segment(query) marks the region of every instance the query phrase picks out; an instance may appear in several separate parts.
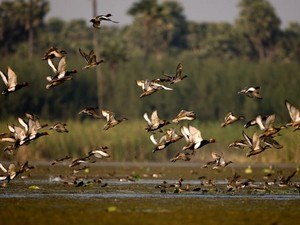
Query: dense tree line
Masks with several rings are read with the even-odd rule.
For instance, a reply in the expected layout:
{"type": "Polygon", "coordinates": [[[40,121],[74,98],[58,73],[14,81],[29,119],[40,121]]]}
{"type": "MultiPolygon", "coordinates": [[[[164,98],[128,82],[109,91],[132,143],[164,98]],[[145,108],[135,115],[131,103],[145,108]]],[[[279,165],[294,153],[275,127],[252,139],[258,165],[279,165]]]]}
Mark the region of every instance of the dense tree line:
{"type": "MultiPolygon", "coordinates": [[[[250,117],[260,113],[282,112],[284,108],[283,101],[287,98],[296,104],[299,96],[298,89],[300,82],[300,24],[292,23],[284,29],[280,27],[280,20],[271,4],[266,0],[240,0],[239,7],[240,13],[235,23],[198,23],[187,21],[182,7],[178,2],[172,1],[140,0],[129,9],[128,14],[134,17],[133,24],[123,27],[102,26],[98,35],[102,57],[106,62],[100,66],[103,73],[104,91],[104,107],[132,118],[141,118],[143,113],[157,108],[164,117],[174,116],[180,109],[195,110],[201,120],[219,120],[230,110],[250,117]],[[189,78],[174,87],[174,91],[157,93],[142,100],[138,98],[140,91],[134,80],[147,78],[152,79],[162,76],[162,72],[173,74],[179,61],[183,64],[183,71],[189,78]],[[259,103],[237,95],[238,91],[248,85],[260,85],[265,99],[259,103]]],[[[1,96],[0,118],[7,118],[11,115],[21,115],[26,111],[40,115],[46,118],[77,118],[78,111],[85,106],[97,106],[97,88],[95,70],[82,71],[85,62],[78,53],[78,47],[88,51],[93,49],[93,29],[88,22],[80,19],[67,22],[55,17],[45,22],[44,17],[50,9],[47,0],[17,0],[15,1],[3,1],[0,5],[0,52],[1,56],[0,69],[5,71],[7,65],[13,67],[21,81],[29,81],[30,87],[7,97],[1,96]],[[68,68],[75,68],[79,71],[74,80],[50,90],[45,89],[46,82],[45,78],[51,71],[47,63],[41,60],[44,51],[51,46],[57,46],[67,51],[68,68]]],[[[287,113],[280,113],[279,118],[287,118],[287,113]]]]}

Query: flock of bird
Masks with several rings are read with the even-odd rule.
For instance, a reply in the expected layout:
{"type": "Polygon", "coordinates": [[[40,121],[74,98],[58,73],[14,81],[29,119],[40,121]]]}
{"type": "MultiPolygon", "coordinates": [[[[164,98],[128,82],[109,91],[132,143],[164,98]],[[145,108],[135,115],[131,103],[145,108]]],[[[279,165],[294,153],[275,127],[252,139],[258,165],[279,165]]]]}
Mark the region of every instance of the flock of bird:
{"type": "MultiPolygon", "coordinates": [[[[169,160],[174,163],[178,160],[189,161],[194,154],[196,150],[216,141],[214,138],[204,139],[199,129],[189,124],[180,126],[180,133],[178,133],[174,127],[164,128],[169,125],[181,123],[183,121],[192,121],[196,119],[196,114],[192,111],[182,110],[170,121],[159,118],[157,110],[154,110],[149,116],[146,112],[143,116],[147,124],[145,131],[150,133],[150,140],[154,145],[153,152],[159,152],[183,138],[187,142],[177,154],[169,160]]],[[[287,101],[285,103],[292,121],[279,127],[274,126],[275,118],[275,114],[266,116],[259,115],[245,124],[244,127],[257,126],[261,129],[261,133],[256,132],[250,138],[243,129],[242,133],[243,139],[235,141],[227,146],[239,149],[249,148],[250,149],[246,156],[248,157],[259,154],[269,148],[274,148],[279,149],[283,147],[275,139],[281,129],[291,126],[300,131],[300,110],[287,101]]],[[[25,118],[18,117],[18,121],[21,126],[13,124],[8,126],[9,132],[0,133],[0,141],[10,143],[5,147],[4,151],[10,153],[14,153],[20,146],[27,145],[40,137],[48,135],[48,132],[41,132],[40,130],[45,129],[54,130],[60,133],[68,133],[67,124],[63,123],[57,123],[50,126],[46,124],[41,125],[37,116],[33,114],[26,113],[25,118]]],[[[71,81],[78,70],[67,70],[66,51],[51,46],[45,53],[42,59],[46,60],[54,74],[46,77],[47,82],[46,89],[50,89],[62,84],[66,81],[71,81]],[[55,66],[57,58],[60,61],[55,66]]],[[[162,78],[139,80],[135,81],[137,85],[142,88],[142,92],[139,97],[142,98],[161,90],[172,91],[173,89],[169,85],[177,84],[189,76],[183,74],[183,67],[180,62],[177,67],[174,75],[164,74],[162,78]]],[[[114,127],[122,122],[127,120],[127,118],[117,118],[114,112],[104,109],[101,110],[97,107],[89,107],[81,110],[78,114],[85,114],[97,119],[105,118],[107,122],[103,129],[107,130],[114,127]]],[[[1,94],[7,95],[28,86],[28,82],[18,83],[16,74],[9,66],[7,75],[0,71],[1,76],[6,88],[1,94]]],[[[68,167],[72,168],[88,162],[95,162],[95,158],[107,158],[111,156],[107,153],[108,146],[102,146],[94,148],[85,156],[72,160],[68,167]]],[[[26,163],[19,163],[19,170],[14,164],[10,164],[7,170],[0,162],[0,169],[6,174],[0,177],[0,181],[9,181],[15,178],[17,175],[33,168],[26,163]]],[[[231,161],[226,161],[222,153],[212,152],[212,160],[203,165],[203,168],[210,167],[213,169],[221,169],[232,163],[231,161]]],[[[99,65],[105,60],[98,60],[92,49],[88,54],[79,48],[79,52],[86,62],[86,65],[81,69],[89,69],[99,65]]],[[[246,87],[238,93],[254,99],[262,100],[263,98],[260,93],[260,87],[246,87]]],[[[243,116],[237,116],[230,111],[226,116],[221,126],[224,127],[246,118],[243,116]]],[[[110,19],[111,14],[95,16],[91,21],[94,28],[100,29],[101,21],[117,22],[110,19]]],[[[67,160],[72,158],[67,156],[56,160],[51,165],[67,160]]],[[[238,180],[236,174],[229,183],[232,183],[238,180]]]]}

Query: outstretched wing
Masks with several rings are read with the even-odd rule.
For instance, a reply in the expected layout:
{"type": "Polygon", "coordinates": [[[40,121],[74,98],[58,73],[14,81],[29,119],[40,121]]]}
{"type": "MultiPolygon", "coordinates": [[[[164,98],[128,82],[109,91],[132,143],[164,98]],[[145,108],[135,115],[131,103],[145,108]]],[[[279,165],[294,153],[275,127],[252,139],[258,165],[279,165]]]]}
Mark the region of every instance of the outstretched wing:
{"type": "Polygon", "coordinates": [[[181,63],[179,63],[177,67],[175,77],[181,77],[182,75],[182,69],[183,67],[181,63]]]}
{"type": "Polygon", "coordinates": [[[0,73],[0,74],[5,85],[8,86],[8,83],[7,78],[1,70],[0,73]]]}
{"type": "Polygon", "coordinates": [[[17,85],[17,76],[13,70],[9,67],[8,68],[8,86],[9,88],[13,87],[17,85]]]}
{"type": "Polygon", "coordinates": [[[88,55],[79,48],[79,51],[82,56],[82,58],[83,56],[85,60],[88,64],[89,60],[89,57],[90,59],[89,55],[88,55]]]}

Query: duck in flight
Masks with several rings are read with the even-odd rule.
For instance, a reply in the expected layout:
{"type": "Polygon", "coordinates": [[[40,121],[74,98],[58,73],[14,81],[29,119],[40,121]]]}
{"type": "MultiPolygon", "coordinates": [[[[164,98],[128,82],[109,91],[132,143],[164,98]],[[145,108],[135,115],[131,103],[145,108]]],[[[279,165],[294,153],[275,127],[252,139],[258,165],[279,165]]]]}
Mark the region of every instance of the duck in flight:
{"type": "Polygon", "coordinates": [[[114,23],[118,23],[119,22],[110,19],[110,17],[113,15],[109,13],[110,14],[103,15],[99,15],[91,19],[90,22],[92,22],[93,27],[99,29],[100,29],[101,21],[109,21],[114,23]]]}
{"type": "Polygon", "coordinates": [[[2,91],[2,95],[7,95],[20,89],[29,85],[28,84],[27,82],[20,83],[18,84],[17,80],[17,76],[15,72],[8,66],[8,71],[6,76],[1,70],[0,73],[1,77],[6,87],[7,88],[2,91]]]}

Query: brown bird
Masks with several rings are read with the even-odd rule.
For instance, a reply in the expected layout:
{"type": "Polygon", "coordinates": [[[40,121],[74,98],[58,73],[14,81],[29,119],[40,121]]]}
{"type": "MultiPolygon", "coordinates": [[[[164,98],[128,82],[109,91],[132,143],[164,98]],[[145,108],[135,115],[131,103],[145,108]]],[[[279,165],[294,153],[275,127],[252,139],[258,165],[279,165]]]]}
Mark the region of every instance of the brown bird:
{"type": "Polygon", "coordinates": [[[64,50],[61,50],[56,47],[50,47],[44,54],[44,58],[43,56],[42,60],[46,60],[56,58],[54,57],[61,58],[66,54],[68,53],[64,50]]]}
{"type": "Polygon", "coordinates": [[[234,113],[230,112],[226,115],[226,116],[224,120],[224,123],[221,124],[222,127],[224,127],[235,122],[239,120],[241,120],[245,118],[244,116],[236,116],[232,114],[234,113]]]}
{"type": "Polygon", "coordinates": [[[240,94],[244,94],[251,98],[263,99],[262,96],[261,97],[259,90],[260,92],[260,87],[258,86],[256,87],[247,87],[237,93],[240,94]]]}
{"type": "Polygon", "coordinates": [[[193,151],[206,145],[210,143],[215,143],[215,139],[211,138],[209,140],[203,139],[200,131],[194,127],[190,125],[188,127],[182,126],[180,130],[185,139],[188,144],[181,149],[184,150],[191,150],[193,151]]]}
{"type": "Polygon", "coordinates": [[[83,69],[88,69],[96,66],[103,62],[105,61],[102,59],[98,61],[97,62],[96,56],[93,50],[91,50],[89,54],[87,54],[84,52],[79,48],[79,51],[82,56],[85,60],[87,64],[87,65],[82,68],[83,69]]]}
{"type": "Polygon", "coordinates": [[[101,20],[102,21],[109,21],[115,23],[119,23],[116,21],[114,21],[109,18],[110,17],[113,15],[109,13],[110,14],[103,15],[99,15],[91,19],[90,22],[92,22],[94,28],[100,29],[101,20]]]}
{"type": "Polygon", "coordinates": [[[184,120],[192,121],[192,120],[196,119],[196,114],[192,111],[181,110],[178,114],[172,121],[172,122],[177,123],[184,120]]]}
{"type": "Polygon", "coordinates": [[[117,119],[115,117],[115,113],[112,112],[107,110],[102,110],[102,115],[106,118],[107,122],[104,127],[104,128],[102,129],[107,130],[117,125],[123,121],[128,119],[124,117],[125,118],[117,119]]]}
{"type": "Polygon", "coordinates": [[[7,95],[20,89],[29,85],[27,82],[25,82],[18,84],[17,81],[17,76],[15,72],[8,66],[7,68],[8,68],[7,76],[1,71],[0,70],[0,74],[4,83],[6,87],[7,88],[2,91],[2,95],[7,95]]]}
{"type": "Polygon", "coordinates": [[[142,98],[142,97],[150,95],[159,90],[174,90],[171,88],[169,88],[163,85],[156,83],[158,82],[147,80],[147,79],[145,80],[138,80],[136,81],[137,85],[141,87],[143,91],[141,95],[138,97],[142,98]]]}
{"type": "Polygon", "coordinates": [[[288,110],[290,117],[292,121],[289,123],[285,125],[288,126],[293,126],[295,128],[294,131],[299,130],[300,130],[300,112],[299,108],[297,108],[289,103],[286,99],[285,101],[285,104],[288,110]]]}
{"type": "Polygon", "coordinates": [[[106,146],[102,146],[98,147],[94,147],[88,154],[88,157],[94,156],[94,157],[102,159],[100,158],[108,158],[111,156],[106,152],[107,151],[105,150],[109,148],[106,146]]]}
{"type": "Polygon", "coordinates": [[[260,138],[256,132],[253,134],[253,138],[252,139],[248,136],[247,135],[243,130],[242,133],[242,134],[246,141],[247,141],[248,147],[252,150],[245,155],[248,157],[259,154],[264,151],[268,148],[270,148],[270,146],[268,145],[262,146],[262,142],[261,142],[260,138]]]}
{"type": "Polygon", "coordinates": [[[150,136],[150,140],[155,144],[155,147],[153,151],[154,152],[161,150],[162,150],[171,144],[181,139],[183,136],[177,134],[173,128],[169,128],[165,133],[159,140],[155,139],[154,135],[153,134],[150,136]]]}
{"type": "Polygon", "coordinates": [[[181,63],[179,63],[176,69],[176,71],[175,76],[168,75],[164,73],[162,74],[167,78],[157,79],[157,81],[166,82],[170,82],[170,84],[178,83],[179,82],[188,77],[186,76],[188,75],[182,75],[182,71],[183,67],[181,63]]]}
{"type": "Polygon", "coordinates": [[[151,117],[150,119],[147,113],[144,113],[143,118],[147,121],[148,125],[146,128],[147,133],[148,132],[157,130],[161,128],[166,125],[171,124],[167,121],[162,119],[161,120],[158,116],[157,110],[154,110],[151,115],[151,117]]]}
{"type": "Polygon", "coordinates": [[[207,162],[203,167],[203,168],[207,168],[208,166],[212,166],[212,169],[218,169],[223,168],[232,163],[234,162],[230,161],[226,162],[223,156],[223,154],[219,154],[214,152],[212,152],[212,155],[211,153],[213,160],[214,161],[207,162]]]}
{"type": "Polygon", "coordinates": [[[48,129],[55,130],[56,132],[63,133],[63,132],[67,133],[69,132],[67,128],[66,129],[67,124],[65,123],[57,123],[53,125],[48,129]]]}
{"type": "Polygon", "coordinates": [[[190,161],[190,153],[186,152],[179,152],[171,159],[169,160],[172,162],[176,162],[177,160],[190,161]]]}
{"type": "Polygon", "coordinates": [[[77,114],[85,114],[93,117],[99,119],[101,118],[100,114],[99,109],[98,107],[88,107],[83,109],[77,114]]]}

